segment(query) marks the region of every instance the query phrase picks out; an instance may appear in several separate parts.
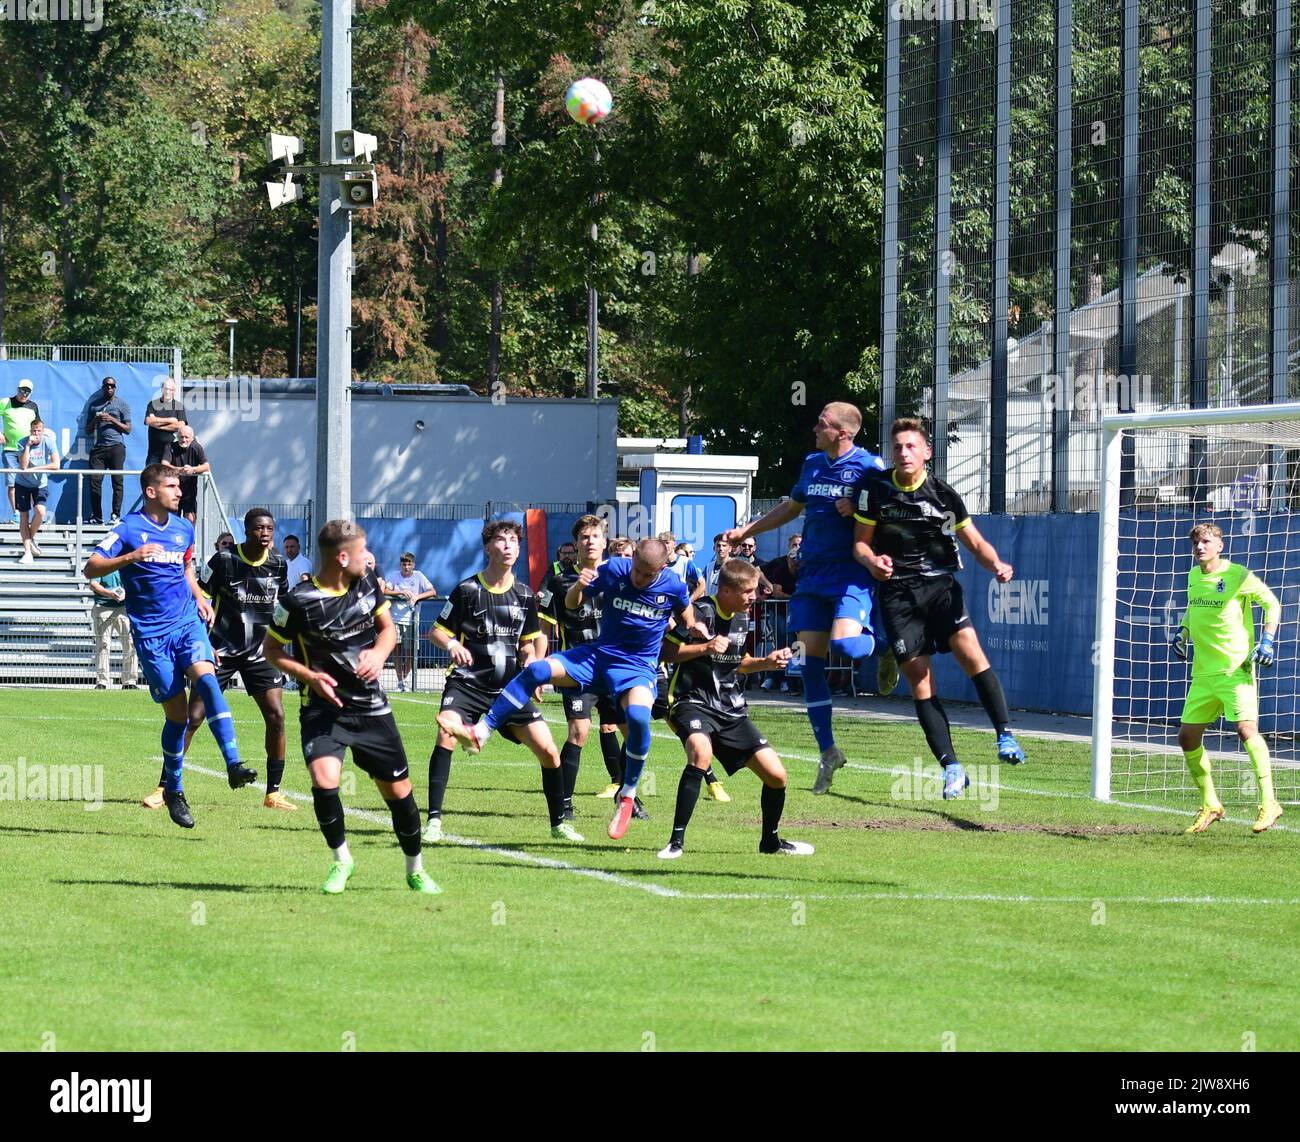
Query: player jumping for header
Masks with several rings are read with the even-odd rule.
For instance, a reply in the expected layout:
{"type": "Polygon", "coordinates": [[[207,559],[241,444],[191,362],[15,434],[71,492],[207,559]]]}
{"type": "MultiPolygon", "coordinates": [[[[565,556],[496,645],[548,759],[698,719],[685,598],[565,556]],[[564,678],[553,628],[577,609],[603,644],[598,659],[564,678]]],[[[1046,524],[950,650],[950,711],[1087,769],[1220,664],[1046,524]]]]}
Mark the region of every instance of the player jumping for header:
{"type": "Polygon", "coordinates": [[[1001,584],[1012,580],[1013,569],[979,533],[954,489],[925,470],[931,453],[928,435],[919,420],[901,417],[891,427],[895,466],[882,476],[864,480],[860,486],[854,554],[879,582],[879,602],[893,649],[911,689],[918,718],[932,753],[944,769],[943,798],[957,798],[970,782],[954,751],[948,719],[935,691],[930,660],[933,654],[951,652],[971,681],[997,733],[998,758],[1013,765],[1026,759],[1010,728],[1010,717],[1002,686],[983,651],[969,617],[955,572],[961,568],[958,538],[1001,584]]]}
{"type": "Polygon", "coordinates": [[[1252,831],[1261,834],[1277,822],[1283,811],[1274,794],[1268,745],[1258,729],[1258,701],[1253,662],[1266,669],[1274,666],[1281,607],[1277,597],[1258,577],[1244,567],[1222,558],[1223,532],[1217,525],[1207,523],[1194,526],[1189,535],[1196,564],[1189,570],[1187,585],[1188,607],[1172,647],[1185,662],[1193,645],[1191,682],[1182,713],[1179,742],[1190,771],[1201,792],[1202,807],[1187,833],[1200,833],[1224,816],[1202,743],[1205,730],[1222,716],[1233,723],[1253,766],[1259,788],[1260,806],[1252,831]],[[1264,632],[1256,645],[1252,603],[1263,608],[1264,632]]]}
{"type": "MultiPolygon", "coordinates": [[[[788,608],[788,629],[796,632],[803,654],[802,668],[806,710],[821,756],[813,793],[824,794],[830,789],[834,773],[847,762],[835,739],[832,724],[832,700],[826,673],[828,652],[832,647],[856,662],[875,653],[877,642],[872,622],[874,584],[871,575],[855,561],[853,550],[853,508],[848,499],[867,473],[884,471],[882,459],[852,443],[862,425],[860,410],[850,404],[834,401],[823,408],[814,430],[818,451],[808,455],[790,497],[759,519],[725,533],[723,538],[734,547],[751,536],[781,527],[806,512],[798,580],[788,608]]],[[[892,679],[882,678],[882,689],[892,690],[897,681],[896,671],[892,679]]]]}
{"type": "Polygon", "coordinates": [[[788,648],[777,649],[763,659],[745,654],[744,647],[750,628],[748,614],[757,594],[759,569],[743,559],[730,559],[720,569],[716,594],[696,601],[696,612],[709,637],[690,636],[683,628],[667,633],[663,652],[673,667],[669,687],[669,723],[683,742],[688,761],[679,781],[674,823],[669,844],[657,855],[664,860],[682,856],[686,829],[696,806],[704,773],[715,755],[730,776],[744,766],[754,771],[763,783],[761,798],[762,826],[758,851],[765,854],[812,855],[812,845],[780,838],[778,829],[785,802],[787,774],[777,754],[750,719],[746,700],[738,682],[738,674],[783,669],[792,657],[788,648]]]}
{"type": "MultiPolygon", "coordinates": [[[[516,580],[512,570],[519,558],[522,536],[522,526],[513,520],[501,519],[487,523],[480,534],[487,562],[486,569],[456,585],[429,636],[441,649],[448,650],[453,660],[437,716],[440,732],[430,763],[429,819],[423,836],[430,844],[442,839],[442,813],[455,741],[473,733],[469,728],[498,703],[503,690],[531,661],[545,656],[546,638],[541,628],[536,596],[527,583],[516,580]]],[[[539,761],[553,839],[569,842],[585,840],[564,817],[564,774],[552,734],[537,705],[525,697],[519,708],[512,708],[502,722],[503,737],[528,747],[539,761]]]]}
{"type": "Polygon", "coordinates": [[[470,752],[478,752],[492,731],[528,705],[531,693],[546,683],[575,686],[587,692],[611,694],[625,712],[628,729],[625,774],[607,835],[620,840],[632,818],[637,788],[651,745],[651,719],[657,681],[657,665],[670,613],[678,617],[683,627],[708,637],[707,630],[697,622],[683,579],[666,570],[669,552],[663,541],[646,538],[637,545],[633,559],[611,558],[597,569],[583,568],[564,601],[568,608],[577,609],[588,594],[603,596],[601,630],[596,641],[530,664],[507,686],[483,719],[470,729],[441,713],[438,724],[461,741],[470,752]]]}
{"type": "Polygon", "coordinates": [[[393,828],[405,857],[407,887],[424,895],[442,891],[423,869],[419,812],[413,793],[403,742],[379,677],[397,642],[397,632],[366,546],[365,530],[349,520],[332,520],[318,534],[319,571],[293,587],[278,600],[263,648],[270,665],[297,680],[301,688],[300,724],[303,753],[309,769],[316,819],[333,857],[322,891],[327,894],[342,894],[356,867],[348,847],[339,789],[344,753],[351,747],[354,763],[371,777],[390,810],[393,828]],[[299,651],[296,659],[287,652],[291,642],[299,651]]]}
{"type": "Polygon", "coordinates": [[[193,566],[194,526],[178,514],[181,493],[179,476],[159,464],[151,464],[139,475],[145,507],[122,518],[98,545],[82,571],[87,578],[100,578],[119,570],[126,593],[125,604],[139,660],[154,701],[164,707],[162,794],[172,820],[183,828],[193,828],[195,823],[182,789],[184,744],[189,715],[185,692],[187,677],[201,702],[210,728],[224,757],[230,788],[239,788],[256,780],[257,772],[241,764],[231,712],[215,675],[215,655],[206,629],[213,617],[212,607],[200,589],[193,566]]]}

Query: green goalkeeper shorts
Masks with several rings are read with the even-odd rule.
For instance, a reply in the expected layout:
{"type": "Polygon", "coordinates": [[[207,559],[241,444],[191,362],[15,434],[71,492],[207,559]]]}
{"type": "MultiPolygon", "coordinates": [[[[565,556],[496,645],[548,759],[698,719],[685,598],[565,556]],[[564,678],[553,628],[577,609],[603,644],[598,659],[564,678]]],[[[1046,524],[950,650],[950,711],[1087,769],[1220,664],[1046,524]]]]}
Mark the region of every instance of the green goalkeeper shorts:
{"type": "Polygon", "coordinates": [[[1215,675],[1193,679],[1186,698],[1181,718],[1182,724],[1207,725],[1216,723],[1221,713],[1228,722],[1258,721],[1258,700],[1252,668],[1247,664],[1230,675],[1215,675]]]}

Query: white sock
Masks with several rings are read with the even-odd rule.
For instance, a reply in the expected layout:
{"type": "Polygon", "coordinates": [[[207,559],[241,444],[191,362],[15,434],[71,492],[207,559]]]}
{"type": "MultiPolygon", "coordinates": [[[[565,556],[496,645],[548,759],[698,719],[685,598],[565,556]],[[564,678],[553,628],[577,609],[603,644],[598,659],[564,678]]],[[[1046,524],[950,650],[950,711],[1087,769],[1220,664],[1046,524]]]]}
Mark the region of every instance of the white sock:
{"type": "Polygon", "coordinates": [[[636,794],[637,786],[624,784],[621,788],[618,796],[621,798],[626,797],[635,798],[636,794]]]}
{"type": "Polygon", "coordinates": [[[406,855],[405,857],[407,874],[422,871],[422,853],[417,853],[414,855],[406,855]]]}
{"type": "Polygon", "coordinates": [[[484,719],[473,724],[472,731],[476,739],[481,746],[493,732],[484,719]]]}
{"type": "Polygon", "coordinates": [[[343,862],[351,862],[352,860],[346,841],[337,848],[332,850],[333,854],[335,860],[343,862]]]}

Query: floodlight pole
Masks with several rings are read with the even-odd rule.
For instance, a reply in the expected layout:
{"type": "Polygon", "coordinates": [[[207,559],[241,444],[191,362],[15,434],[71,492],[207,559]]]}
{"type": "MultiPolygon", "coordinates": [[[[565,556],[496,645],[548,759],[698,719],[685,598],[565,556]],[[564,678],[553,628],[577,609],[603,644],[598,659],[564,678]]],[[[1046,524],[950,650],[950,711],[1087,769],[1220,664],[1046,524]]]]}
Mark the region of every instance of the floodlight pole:
{"type": "Polygon", "coordinates": [[[352,0],[322,0],[320,159],[323,168],[320,179],[316,393],[317,435],[314,511],[317,522],[351,517],[351,423],[350,416],[351,348],[351,288],[352,256],[351,213],[339,203],[341,167],[334,167],[335,131],[351,129],[351,22],[352,0]]]}

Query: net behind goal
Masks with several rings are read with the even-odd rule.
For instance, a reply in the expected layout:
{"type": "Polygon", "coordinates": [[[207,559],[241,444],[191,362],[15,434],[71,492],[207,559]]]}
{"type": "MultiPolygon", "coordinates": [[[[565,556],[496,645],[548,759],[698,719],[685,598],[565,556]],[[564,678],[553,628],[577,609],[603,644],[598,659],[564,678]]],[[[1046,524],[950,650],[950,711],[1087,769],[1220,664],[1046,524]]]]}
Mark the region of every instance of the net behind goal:
{"type": "MultiPolygon", "coordinates": [[[[1261,578],[1282,603],[1276,666],[1256,669],[1260,730],[1269,745],[1277,798],[1285,804],[1297,803],[1300,760],[1300,404],[1107,417],[1104,422],[1094,701],[1093,795],[1103,799],[1165,802],[1194,808],[1199,798],[1178,743],[1178,731],[1193,667],[1173,654],[1172,644],[1187,606],[1187,575],[1194,563],[1188,533],[1196,523],[1216,523],[1224,533],[1223,559],[1245,566],[1261,578]]],[[[1220,798],[1230,808],[1251,809],[1259,802],[1254,773],[1232,725],[1220,720],[1206,732],[1204,743],[1220,798]]],[[[1263,611],[1252,609],[1256,641],[1263,630],[1263,611]]]]}

